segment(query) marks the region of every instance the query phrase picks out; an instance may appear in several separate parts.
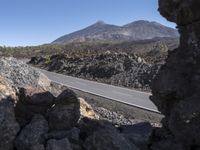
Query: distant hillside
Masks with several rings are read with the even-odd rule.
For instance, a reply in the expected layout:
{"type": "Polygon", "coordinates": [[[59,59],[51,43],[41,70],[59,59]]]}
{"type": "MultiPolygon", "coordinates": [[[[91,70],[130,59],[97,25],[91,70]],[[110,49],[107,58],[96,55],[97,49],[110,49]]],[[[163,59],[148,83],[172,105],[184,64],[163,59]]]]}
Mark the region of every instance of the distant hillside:
{"type": "Polygon", "coordinates": [[[141,20],[140,21],[136,21],[125,25],[123,26],[119,26],[107,24],[101,21],[99,21],[96,23],[90,26],[79,31],[68,34],[61,37],[52,42],[52,44],[65,44],[75,42],[120,42],[129,41],[144,40],[151,39],[159,37],[166,37],[175,38],[179,36],[178,32],[175,29],[167,27],[156,22],[152,22],[141,20]]]}
{"type": "Polygon", "coordinates": [[[71,57],[78,56],[80,57],[89,56],[95,55],[107,52],[107,51],[116,52],[121,53],[119,52],[124,52],[129,54],[133,54],[133,53],[141,55],[142,54],[148,53],[152,51],[157,53],[158,51],[162,52],[163,51],[170,51],[178,47],[179,43],[179,39],[177,38],[153,38],[155,39],[144,40],[115,43],[108,43],[88,42],[84,42],[64,44],[50,44],[37,46],[21,47],[1,47],[0,45],[0,56],[12,56],[16,57],[29,58],[35,56],[43,56],[59,54],[63,54],[67,55],[71,57]]]}

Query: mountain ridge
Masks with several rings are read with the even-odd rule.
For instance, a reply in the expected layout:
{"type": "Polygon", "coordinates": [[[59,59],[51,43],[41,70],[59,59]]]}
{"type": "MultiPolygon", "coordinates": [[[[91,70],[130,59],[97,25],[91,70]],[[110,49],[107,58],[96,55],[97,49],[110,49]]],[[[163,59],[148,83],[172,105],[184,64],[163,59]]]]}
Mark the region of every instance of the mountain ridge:
{"type": "Polygon", "coordinates": [[[91,41],[106,42],[117,42],[132,41],[141,40],[152,39],[158,37],[179,37],[178,31],[175,29],[168,27],[165,26],[157,22],[153,21],[142,20],[138,20],[121,26],[113,25],[112,24],[108,24],[102,21],[98,21],[95,23],[83,29],[64,35],[52,42],[52,44],[66,44],[76,42],[87,42],[91,41]]]}

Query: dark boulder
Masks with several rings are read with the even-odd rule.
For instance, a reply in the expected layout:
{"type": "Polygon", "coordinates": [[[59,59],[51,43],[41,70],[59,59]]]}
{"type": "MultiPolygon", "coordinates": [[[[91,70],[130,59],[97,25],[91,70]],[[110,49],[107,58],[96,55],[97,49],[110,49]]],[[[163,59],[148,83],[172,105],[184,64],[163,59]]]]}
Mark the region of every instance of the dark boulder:
{"type": "Polygon", "coordinates": [[[49,122],[49,126],[52,131],[55,130],[69,130],[76,126],[78,121],[80,117],[80,104],[78,99],[73,91],[66,89],[68,90],[63,91],[56,99],[55,101],[55,105],[51,108],[47,114],[48,122],[49,122]]]}
{"type": "Polygon", "coordinates": [[[60,140],[50,139],[51,140],[47,141],[47,145],[46,150],[73,150],[71,147],[71,145],[68,139],[66,138],[60,140]]]}
{"type": "Polygon", "coordinates": [[[164,17],[173,22],[177,23],[180,34],[180,46],[174,51],[170,53],[165,65],[161,68],[158,74],[152,84],[152,91],[153,95],[151,98],[153,102],[157,105],[159,110],[165,115],[165,120],[163,120],[164,127],[168,128],[178,142],[179,142],[185,147],[189,149],[200,145],[200,135],[199,131],[200,117],[200,108],[199,110],[200,102],[200,77],[199,73],[200,67],[200,28],[199,30],[200,22],[200,0],[159,0],[159,10],[164,17]]]}
{"type": "Polygon", "coordinates": [[[12,150],[13,146],[13,142],[15,138],[15,137],[20,129],[19,125],[16,121],[14,111],[14,105],[11,99],[9,98],[5,99],[1,99],[0,97],[0,150],[12,150]]]}
{"type": "Polygon", "coordinates": [[[68,131],[65,130],[61,131],[53,131],[46,134],[45,133],[45,138],[46,140],[53,139],[59,140],[67,137],[70,142],[73,143],[77,144],[79,143],[80,133],[80,129],[79,129],[75,127],[75,128],[72,129],[68,131]]]}
{"type": "Polygon", "coordinates": [[[80,130],[80,136],[83,141],[89,136],[90,136],[95,132],[102,130],[106,130],[117,131],[117,130],[112,124],[107,121],[101,120],[102,121],[96,120],[95,120],[87,118],[82,118],[79,123],[78,126],[80,130]]]}
{"type": "Polygon", "coordinates": [[[35,114],[40,114],[45,115],[48,109],[50,109],[54,102],[54,97],[51,93],[46,91],[42,88],[30,87],[31,86],[24,88],[20,88],[19,93],[19,100],[16,106],[15,111],[16,117],[21,126],[23,126],[30,122],[35,114]]]}
{"type": "Polygon", "coordinates": [[[101,130],[93,133],[92,135],[87,138],[84,144],[85,149],[88,150],[139,150],[135,145],[128,140],[122,135],[116,131],[110,130],[101,130]]]}
{"type": "Polygon", "coordinates": [[[199,20],[200,18],[199,10],[200,2],[200,1],[196,0],[189,0],[191,1],[183,0],[159,0],[159,6],[160,6],[159,10],[162,15],[170,21],[177,23],[180,26],[185,26],[189,24],[191,24],[199,20]]]}
{"type": "Polygon", "coordinates": [[[160,140],[159,142],[155,142],[151,147],[151,150],[185,150],[185,148],[179,143],[174,142],[172,139],[166,139],[164,140],[160,140]]]}
{"type": "Polygon", "coordinates": [[[153,129],[150,123],[148,122],[143,122],[133,125],[121,126],[120,128],[121,132],[124,136],[126,138],[132,142],[136,145],[141,149],[143,150],[147,150],[148,148],[149,143],[150,145],[150,141],[153,131],[153,129]]]}
{"type": "Polygon", "coordinates": [[[185,147],[179,142],[178,142],[174,136],[175,135],[172,135],[170,131],[165,128],[154,128],[149,147],[152,150],[187,150],[189,149],[185,147]]]}
{"type": "Polygon", "coordinates": [[[35,115],[30,123],[22,129],[15,141],[15,145],[17,149],[18,150],[30,150],[33,146],[38,145],[45,144],[45,140],[44,135],[45,134],[47,133],[49,129],[48,127],[48,123],[42,115],[35,115]]]}
{"type": "Polygon", "coordinates": [[[35,145],[30,148],[30,150],[45,150],[45,146],[41,144],[37,144],[39,145],[35,145]]]}
{"type": "Polygon", "coordinates": [[[73,91],[69,89],[66,89],[59,95],[58,96],[55,100],[55,104],[58,105],[64,105],[75,104],[79,104],[79,100],[78,100],[76,95],[73,91]]]}

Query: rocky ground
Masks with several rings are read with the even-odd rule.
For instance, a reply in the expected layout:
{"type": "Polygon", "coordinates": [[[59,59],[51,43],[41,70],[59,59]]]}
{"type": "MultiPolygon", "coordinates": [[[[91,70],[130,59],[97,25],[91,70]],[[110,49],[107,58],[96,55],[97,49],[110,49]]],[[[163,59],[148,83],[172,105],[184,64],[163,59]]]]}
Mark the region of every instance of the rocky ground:
{"type": "Polygon", "coordinates": [[[150,84],[152,80],[155,76],[164,60],[164,58],[158,63],[151,64],[146,62],[145,60],[138,56],[134,55],[129,55],[126,53],[114,53],[108,51],[107,53],[90,56],[82,57],[68,57],[62,54],[56,55],[49,57],[43,58],[45,57],[33,57],[29,63],[38,66],[47,70],[57,72],[68,75],[96,81],[124,87],[133,88],[140,90],[146,91],[150,91],[150,84]]]}
{"type": "MultiPolygon", "coordinates": [[[[100,120],[99,117],[86,103],[82,105],[81,99],[76,97],[73,91],[67,89],[56,97],[47,91],[45,86],[39,85],[30,85],[30,83],[39,83],[37,82],[28,82],[28,84],[23,83],[23,87],[19,87],[15,86],[15,82],[5,74],[1,74],[0,79],[0,150],[61,150],[65,149],[70,150],[200,150],[200,135],[199,131],[200,117],[200,100],[199,84],[200,78],[199,72],[200,68],[200,42],[200,32],[199,28],[200,24],[199,20],[200,16],[200,4],[199,0],[159,0],[159,11],[170,21],[177,23],[179,31],[181,35],[180,45],[178,49],[170,53],[165,65],[162,66],[152,84],[152,91],[153,95],[151,99],[158,107],[159,111],[166,116],[162,121],[162,127],[152,127],[150,123],[146,122],[142,122],[128,125],[122,125],[114,126],[111,122],[104,120],[100,120]]],[[[100,118],[106,116],[109,121],[110,115],[115,116],[114,112],[107,112],[100,116],[100,118]]],[[[96,112],[103,113],[104,109],[97,110],[96,112]]],[[[26,74],[21,76],[29,78],[26,74]]]]}
{"type": "MultiPolygon", "coordinates": [[[[19,60],[12,57],[1,57],[0,62],[0,76],[4,78],[14,87],[18,87],[31,86],[42,87],[44,90],[49,91],[56,97],[63,91],[67,89],[65,86],[56,84],[50,81],[45,75],[41,73],[37,70],[26,64],[22,61],[19,60]]],[[[135,121],[134,116],[127,118],[118,112],[113,112],[104,108],[99,106],[100,105],[96,106],[95,104],[91,104],[92,108],[88,103],[87,109],[90,108],[97,115],[99,119],[103,119],[108,121],[117,126],[122,125],[129,124],[133,124],[137,122],[142,120],[136,120],[135,121]]],[[[83,98],[78,98],[84,103],[86,101],[81,99],[83,98]]],[[[87,101],[86,104],[84,105],[87,105],[87,101]]]]}
{"type": "Polygon", "coordinates": [[[0,58],[0,68],[4,68],[0,75],[0,136],[0,150],[60,150],[64,149],[75,150],[92,150],[96,149],[103,150],[132,150],[147,149],[151,144],[151,136],[154,132],[155,124],[150,124],[149,122],[127,118],[124,116],[100,107],[92,107],[83,98],[78,98],[74,92],[68,89],[66,89],[60,93],[59,89],[56,94],[55,89],[47,78],[39,72],[24,63],[13,58],[0,58]]]}

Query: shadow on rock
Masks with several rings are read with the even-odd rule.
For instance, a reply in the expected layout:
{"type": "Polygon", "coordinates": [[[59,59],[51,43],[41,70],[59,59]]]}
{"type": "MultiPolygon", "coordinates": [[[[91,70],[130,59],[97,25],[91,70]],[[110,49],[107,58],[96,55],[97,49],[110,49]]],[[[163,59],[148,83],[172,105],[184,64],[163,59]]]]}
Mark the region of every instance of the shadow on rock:
{"type": "Polygon", "coordinates": [[[98,116],[89,104],[83,98],[77,98],[76,94],[72,90],[66,89],[57,96],[55,97],[50,93],[39,87],[26,87],[15,90],[10,85],[10,91],[4,89],[9,89],[9,84],[4,84],[0,82],[0,135],[0,150],[74,150],[146,150],[148,147],[150,139],[151,139],[152,127],[149,123],[145,122],[138,124],[132,124],[134,125],[116,127],[112,123],[105,120],[99,120],[98,116]],[[9,97],[10,94],[13,97],[9,97]]]}

